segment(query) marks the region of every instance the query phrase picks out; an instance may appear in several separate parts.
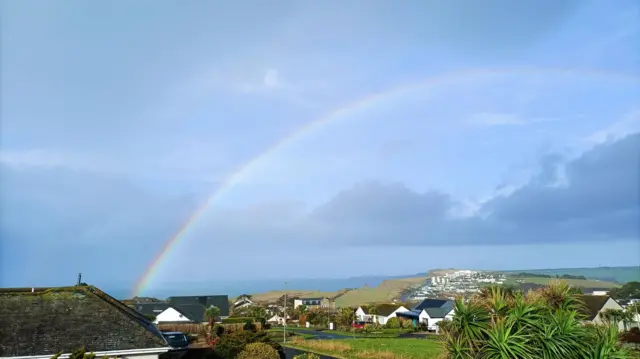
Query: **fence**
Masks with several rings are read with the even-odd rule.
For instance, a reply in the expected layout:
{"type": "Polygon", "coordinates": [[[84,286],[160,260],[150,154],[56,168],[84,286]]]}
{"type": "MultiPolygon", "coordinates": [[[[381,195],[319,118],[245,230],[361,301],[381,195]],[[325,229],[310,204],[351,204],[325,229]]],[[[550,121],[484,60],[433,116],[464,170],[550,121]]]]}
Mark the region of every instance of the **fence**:
{"type": "MultiPolygon", "coordinates": [[[[187,323],[179,323],[177,324],[160,324],[156,327],[162,331],[170,331],[179,332],[196,335],[207,335],[208,326],[207,324],[187,323]]],[[[229,324],[219,324],[227,330],[231,330],[231,331],[243,329],[245,323],[231,323],[229,324]]],[[[262,329],[261,323],[254,323],[258,331],[262,329]]]]}

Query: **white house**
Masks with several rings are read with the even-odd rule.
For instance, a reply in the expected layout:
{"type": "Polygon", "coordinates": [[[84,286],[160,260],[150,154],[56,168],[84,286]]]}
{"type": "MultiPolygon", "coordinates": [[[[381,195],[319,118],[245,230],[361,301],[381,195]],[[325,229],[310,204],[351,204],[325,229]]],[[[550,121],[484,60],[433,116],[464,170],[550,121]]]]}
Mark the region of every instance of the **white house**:
{"type": "Polygon", "coordinates": [[[359,321],[365,322],[376,323],[384,325],[390,318],[397,317],[397,313],[403,312],[407,312],[410,310],[401,305],[393,304],[381,304],[376,306],[368,307],[360,307],[356,310],[355,314],[359,321]]]}
{"type": "Polygon", "coordinates": [[[173,307],[169,307],[158,314],[153,322],[156,324],[165,323],[189,323],[193,321],[180,311],[173,307]]]}
{"type": "MultiPolygon", "coordinates": [[[[604,322],[600,315],[603,312],[608,309],[624,310],[623,308],[619,303],[609,296],[584,295],[579,297],[585,304],[585,309],[583,309],[582,313],[586,318],[583,322],[595,324],[604,324],[604,322]]],[[[624,330],[624,323],[621,322],[617,324],[620,331],[624,330]]]]}
{"type": "Polygon", "coordinates": [[[249,295],[240,295],[236,300],[233,305],[233,309],[238,309],[248,307],[254,304],[255,302],[251,300],[251,299],[249,295]]]}
{"type": "Polygon", "coordinates": [[[412,307],[412,312],[417,313],[418,315],[419,322],[427,325],[428,329],[438,331],[438,322],[439,322],[445,319],[451,320],[455,313],[453,300],[445,299],[425,299],[413,308],[412,307]]]}
{"type": "MultiPolygon", "coordinates": [[[[276,314],[267,320],[268,323],[282,325],[284,324],[284,317],[276,314]]],[[[288,314],[287,317],[287,321],[291,319],[291,318],[288,314]]]]}

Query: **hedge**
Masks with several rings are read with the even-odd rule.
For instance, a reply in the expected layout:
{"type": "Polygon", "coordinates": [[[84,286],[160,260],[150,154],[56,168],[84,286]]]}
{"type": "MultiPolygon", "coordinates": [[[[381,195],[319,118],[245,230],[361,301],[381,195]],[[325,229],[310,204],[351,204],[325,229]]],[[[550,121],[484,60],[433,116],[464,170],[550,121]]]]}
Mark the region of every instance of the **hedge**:
{"type": "Polygon", "coordinates": [[[223,319],[222,318],[222,323],[225,324],[245,323],[248,321],[252,322],[253,323],[256,321],[254,317],[231,317],[223,319]]]}

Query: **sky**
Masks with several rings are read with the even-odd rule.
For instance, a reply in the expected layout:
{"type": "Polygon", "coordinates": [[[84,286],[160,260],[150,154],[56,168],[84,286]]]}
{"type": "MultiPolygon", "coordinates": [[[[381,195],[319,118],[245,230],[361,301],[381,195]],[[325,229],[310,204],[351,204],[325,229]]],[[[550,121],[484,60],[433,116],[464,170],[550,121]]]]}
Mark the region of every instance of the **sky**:
{"type": "Polygon", "coordinates": [[[543,1],[365,1],[241,0],[232,2],[143,0],[110,2],[5,0],[1,3],[0,150],[0,286],[42,286],[72,284],[79,271],[90,284],[132,287],[169,239],[190,220],[190,224],[149,280],[148,290],[180,283],[275,279],[290,276],[313,278],[411,274],[437,268],[516,269],[640,265],[640,5],[636,0],[543,1]]]}

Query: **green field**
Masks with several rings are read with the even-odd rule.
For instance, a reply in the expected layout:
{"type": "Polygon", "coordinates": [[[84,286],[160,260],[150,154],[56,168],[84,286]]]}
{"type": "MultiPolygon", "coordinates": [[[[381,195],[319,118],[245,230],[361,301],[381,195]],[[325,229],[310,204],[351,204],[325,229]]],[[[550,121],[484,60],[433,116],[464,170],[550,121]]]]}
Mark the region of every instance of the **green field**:
{"type": "Polygon", "coordinates": [[[345,359],[391,358],[398,357],[409,359],[436,359],[441,355],[442,351],[440,343],[432,340],[419,339],[379,338],[377,339],[356,339],[334,340],[299,340],[291,343],[287,343],[287,346],[345,359]]]}
{"type": "Polygon", "coordinates": [[[625,283],[632,281],[640,281],[640,267],[609,267],[587,268],[576,268],[554,269],[517,270],[509,271],[502,271],[505,273],[518,273],[523,272],[536,274],[557,275],[562,275],[564,274],[578,276],[583,276],[589,279],[595,280],[599,280],[608,282],[625,283]]]}
{"type": "MultiPolygon", "coordinates": [[[[572,286],[580,288],[613,288],[621,286],[618,283],[602,281],[594,280],[569,279],[563,279],[561,280],[572,286]]],[[[548,282],[555,280],[555,278],[528,277],[519,277],[518,280],[522,280],[524,284],[525,283],[531,283],[545,285],[550,283],[548,282]]],[[[505,281],[505,285],[517,285],[516,278],[510,278],[505,281]]]]}

